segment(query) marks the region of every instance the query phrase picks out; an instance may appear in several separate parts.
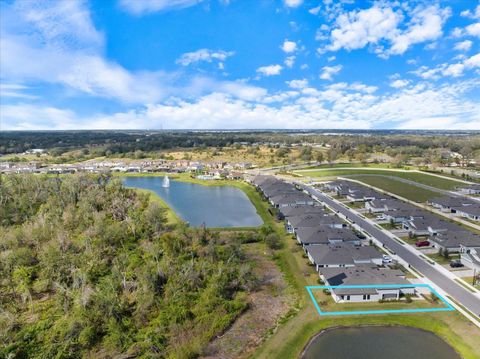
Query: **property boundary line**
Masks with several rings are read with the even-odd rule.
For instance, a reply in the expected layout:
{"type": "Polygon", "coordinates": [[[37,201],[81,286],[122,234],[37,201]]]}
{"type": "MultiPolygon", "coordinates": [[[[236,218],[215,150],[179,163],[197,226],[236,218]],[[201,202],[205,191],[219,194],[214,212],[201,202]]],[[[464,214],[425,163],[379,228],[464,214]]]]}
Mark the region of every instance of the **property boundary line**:
{"type": "Polygon", "coordinates": [[[338,311],[330,312],[322,311],[314,296],[312,289],[324,289],[331,290],[337,288],[398,288],[400,285],[349,285],[333,286],[323,285],[305,286],[306,289],[319,315],[322,316],[355,315],[387,314],[398,314],[428,312],[432,312],[455,311],[455,308],[429,284],[413,284],[409,285],[401,285],[402,288],[413,288],[420,287],[427,288],[439,298],[446,307],[440,308],[426,308],[404,309],[376,310],[354,311],[338,311]]]}

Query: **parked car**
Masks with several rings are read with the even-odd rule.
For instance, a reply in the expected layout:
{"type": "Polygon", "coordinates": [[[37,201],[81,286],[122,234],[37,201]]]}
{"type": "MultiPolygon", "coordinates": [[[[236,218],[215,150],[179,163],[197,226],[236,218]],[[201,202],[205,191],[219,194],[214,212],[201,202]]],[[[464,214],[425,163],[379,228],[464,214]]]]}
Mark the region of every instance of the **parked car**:
{"type": "Polygon", "coordinates": [[[464,266],[464,264],[459,260],[454,260],[450,262],[450,267],[455,268],[459,268],[464,266]]]}
{"type": "Polygon", "coordinates": [[[416,247],[426,247],[430,245],[430,242],[426,240],[424,241],[419,241],[415,243],[416,247]]]}
{"type": "Polygon", "coordinates": [[[383,255],[382,262],[385,264],[392,263],[393,261],[391,257],[387,255],[383,255]]]}

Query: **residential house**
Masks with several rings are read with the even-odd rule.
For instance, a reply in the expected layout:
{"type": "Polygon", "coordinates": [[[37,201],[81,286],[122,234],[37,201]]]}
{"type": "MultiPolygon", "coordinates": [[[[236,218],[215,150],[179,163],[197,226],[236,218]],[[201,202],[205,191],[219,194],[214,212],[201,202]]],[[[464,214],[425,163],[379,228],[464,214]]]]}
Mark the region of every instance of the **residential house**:
{"type": "MultiPolygon", "coordinates": [[[[475,247],[480,246],[480,236],[469,231],[461,230],[456,231],[447,231],[447,232],[438,234],[438,235],[429,237],[430,242],[432,242],[434,247],[451,252],[460,252],[462,247],[475,247]]],[[[461,227],[458,228],[461,229],[461,227]]]]}
{"type": "Polygon", "coordinates": [[[461,244],[460,246],[461,260],[464,264],[473,269],[476,269],[480,274],[480,245],[472,245],[474,246],[469,245],[465,245],[461,244]]]}
{"type": "Polygon", "coordinates": [[[454,209],[456,213],[463,217],[473,221],[480,221],[480,202],[479,204],[475,204],[467,206],[459,207],[455,207],[454,209]]]}
{"type": "Polygon", "coordinates": [[[459,188],[460,192],[462,193],[471,195],[480,194],[480,184],[472,184],[472,185],[464,187],[459,188]]]}
{"type": "Polygon", "coordinates": [[[307,254],[311,263],[315,265],[317,272],[322,268],[327,268],[354,267],[354,266],[367,264],[374,265],[382,265],[383,261],[383,256],[374,246],[357,246],[350,243],[339,243],[335,244],[328,244],[308,246],[307,249],[307,254]]]}
{"type": "Polygon", "coordinates": [[[448,196],[446,197],[441,197],[432,199],[428,201],[428,204],[441,211],[447,213],[456,213],[456,208],[466,206],[472,205],[474,203],[470,200],[462,197],[456,197],[448,196]]]}
{"type": "Polygon", "coordinates": [[[331,293],[334,300],[339,303],[352,302],[363,302],[383,300],[398,300],[403,295],[415,295],[415,289],[410,282],[407,281],[403,272],[386,268],[374,267],[366,265],[346,268],[320,268],[320,277],[325,281],[326,285],[333,286],[338,286],[338,288],[332,288],[331,293]],[[367,286],[369,287],[347,288],[342,288],[342,286],[367,286]],[[377,284],[379,288],[370,287],[377,284]],[[388,284],[388,288],[380,287],[388,284]]]}
{"type": "Polygon", "coordinates": [[[315,200],[306,194],[299,191],[295,191],[298,193],[287,193],[278,195],[270,198],[270,202],[273,206],[277,208],[281,208],[289,206],[310,205],[314,205],[315,200]]]}
{"type": "Polygon", "coordinates": [[[351,230],[347,228],[332,228],[329,226],[323,225],[315,227],[308,227],[298,228],[295,233],[297,241],[306,249],[306,246],[312,245],[323,244],[334,244],[338,243],[347,242],[357,245],[361,244],[360,238],[351,230]]]}
{"type": "Polygon", "coordinates": [[[328,226],[331,228],[341,228],[346,227],[346,224],[337,216],[326,215],[325,213],[308,213],[298,216],[294,216],[286,218],[286,229],[288,233],[295,233],[298,228],[315,227],[322,225],[328,226]]]}

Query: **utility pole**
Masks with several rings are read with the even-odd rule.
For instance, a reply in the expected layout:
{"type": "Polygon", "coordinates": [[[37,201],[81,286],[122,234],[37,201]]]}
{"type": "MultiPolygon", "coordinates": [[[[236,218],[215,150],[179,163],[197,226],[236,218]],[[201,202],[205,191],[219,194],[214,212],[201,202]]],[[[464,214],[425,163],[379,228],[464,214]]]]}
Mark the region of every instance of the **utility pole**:
{"type": "Polygon", "coordinates": [[[476,268],[474,268],[474,270],[472,280],[472,285],[475,286],[476,282],[476,268]]]}

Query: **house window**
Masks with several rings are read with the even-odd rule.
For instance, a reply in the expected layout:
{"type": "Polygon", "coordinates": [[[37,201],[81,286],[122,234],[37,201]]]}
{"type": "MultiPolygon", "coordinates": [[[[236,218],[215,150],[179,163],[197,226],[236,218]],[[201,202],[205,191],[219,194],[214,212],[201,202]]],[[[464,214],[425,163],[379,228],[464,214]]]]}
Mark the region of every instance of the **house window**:
{"type": "Polygon", "coordinates": [[[350,298],[350,295],[347,295],[347,299],[349,302],[350,298]]]}

